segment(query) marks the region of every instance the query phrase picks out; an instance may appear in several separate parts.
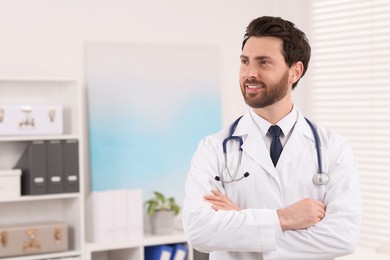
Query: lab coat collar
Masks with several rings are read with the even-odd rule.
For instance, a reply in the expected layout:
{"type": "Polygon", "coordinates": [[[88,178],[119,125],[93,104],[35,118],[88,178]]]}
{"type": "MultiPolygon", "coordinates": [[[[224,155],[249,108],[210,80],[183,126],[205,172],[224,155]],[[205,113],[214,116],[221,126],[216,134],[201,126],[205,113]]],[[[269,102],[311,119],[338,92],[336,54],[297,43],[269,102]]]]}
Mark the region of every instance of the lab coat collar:
{"type": "MultiPolygon", "coordinates": [[[[233,135],[238,136],[243,136],[248,135],[251,131],[258,130],[250,114],[250,113],[249,109],[243,116],[240,121],[235,130],[233,135]]],[[[294,132],[296,129],[300,133],[304,135],[308,138],[314,141],[314,138],[311,130],[304,117],[304,116],[298,108],[297,109],[298,115],[296,124],[294,127],[294,132]]]]}
{"type": "Polygon", "coordinates": [[[302,113],[298,109],[298,117],[292,133],[284,148],[276,168],[274,166],[270,157],[268,149],[265,144],[262,136],[251,116],[249,111],[246,112],[239,122],[233,135],[242,137],[244,141],[242,147],[243,150],[255,161],[270,174],[276,177],[277,171],[278,168],[286,166],[289,160],[298,159],[298,158],[302,151],[302,150],[308,148],[303,146],[302,138],[307,138],[314,142],[314,138],[309,125],[307,123],[302,113]]]}
{"type": "MultiPolygon", "coordinates": [[[[304,136],[308,138],[314,142],[315,140],[311,129],[306,120],[304,116],[300,111],[298,108],[298,117],[297,122],[295,127],[299,133],[304,135],[304,136]]],[[[314,122],[313,124],[315,124],[314,122]]]]}
{"type": "Polygon", "coordinates": [[[292,160],[302,160],[301,156],[305,150],[310,148],[310,145],[308,145],[308,141],[314,143],[315,141],[313,134],[310,127],[306,121],[302,113],[298,110],[298,116],[297,121],[293,129],[293,131],[289,139],[285,145],[276,166],[276,170],[286,167],[288,167],[289,162],[292,160]]]}
{"type": "MultiPolygon", "coordinates": [[[[298,111],[295,105],[294,105],[290,113],[285,116],[280,120],[276,123],[282,130],[282,134],[283,138],[288,138],[285,136],[289,136],[292,134],[290,134],[297,121],[298,113],[298,111]]],[[[254,122],[255,122],[262,134],[263,138],[267,139],[266,135],[267,135],[269,129],[272,124],[265,119],[256,114],[253,110],[254,109],[249,109],[249,113],[250,113],[252,117],[254,122]]]]}
{"type": "Polygon", "coordinates": [[[252,116],[250,115],[250,111],[247,111],[241,119],[234,133],[235,136],[240,136],[244,140],[242,147],[243,151],[262,167],[265,171],[269,173],[276,178],[276,170],[273,164],[261,133],[253,120],[252,116]]]}

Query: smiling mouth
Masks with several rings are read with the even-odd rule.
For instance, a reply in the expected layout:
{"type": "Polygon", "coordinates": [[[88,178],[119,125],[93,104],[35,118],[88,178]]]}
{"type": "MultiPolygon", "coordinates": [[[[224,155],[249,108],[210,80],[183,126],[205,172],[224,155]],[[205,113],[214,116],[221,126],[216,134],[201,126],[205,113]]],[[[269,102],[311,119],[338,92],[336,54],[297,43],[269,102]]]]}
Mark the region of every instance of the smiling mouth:
{"type": "Polygon", "coordinates": [[[246,85],[246,88],[251,89],[259,89],[264,87],[260,85],[259,85],[246,85]]]}
{"type": "Polygon", "coordinates": [[[245,88],[247,93],[257,93],[264,89],[264,86],[260,84],[260,85],[249,84],[245,84],[245,88]]]}

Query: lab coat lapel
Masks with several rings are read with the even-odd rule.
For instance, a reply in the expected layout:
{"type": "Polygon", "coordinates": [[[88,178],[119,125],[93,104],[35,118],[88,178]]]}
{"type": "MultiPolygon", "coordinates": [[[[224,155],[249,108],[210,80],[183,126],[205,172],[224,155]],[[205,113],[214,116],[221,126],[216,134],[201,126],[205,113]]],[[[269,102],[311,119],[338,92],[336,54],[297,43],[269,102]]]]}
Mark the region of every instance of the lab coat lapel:
{"type": "Polygon", "coordinates": [[[309,148],[306,140],[310,140],[314,143],[314,138],[310,128],[305,119],[303,115],[298,111],[298,118],[296,123],[293,129],[293,131],[289,139],[285,145],[276,166],[276,170],[283,168],[287,166],[291,160],[299,160],[304,150],[309,148]]]}
{"type": "Polygon", "coordinates": [[[250,115],[250,112],[247,112],[242,118],[239,123],[234,134],[235,135],[243,137],[244,141],[242,147],[243,151],[249,156],[265,170],[273,176],[276,176],[276,171],[269,154],[268,150],[265,145],[264,140],[250,115]]]}

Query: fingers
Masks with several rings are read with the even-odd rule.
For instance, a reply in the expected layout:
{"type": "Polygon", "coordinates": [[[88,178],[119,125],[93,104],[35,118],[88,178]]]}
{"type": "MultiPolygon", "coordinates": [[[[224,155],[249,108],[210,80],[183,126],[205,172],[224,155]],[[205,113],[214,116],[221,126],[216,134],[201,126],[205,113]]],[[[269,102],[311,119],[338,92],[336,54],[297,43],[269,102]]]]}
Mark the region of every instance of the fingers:
{"type": "Polygon", "coordinates": [[[216,190],[213,190],[211,191],[213,195],[205,195],[204,198],[206,200],[212,201],[219,202],[227,203],[232,205],[233,204],[229,198],[220,192],[216,190]]]}
{"type": "Polygon", "coordinates": [[[322,220],[325,216],[326,210],[326,206],[320,201],[316,200],[312,200],[312,202],[314,206],[313,212],[317,212],[317,218],[318,216],[319,220],[322,220]]]}
{"type": "Polygon", "coordinates": [[[308,198],[300,201],[286,208],[277,210],[281,226],[283,230],[290,229],[297,229],[306,228],[314,225],[319,222],[325,217],[326,213],[326,206],[320,201],[308,198]]]}
{"type": "Polygon", "coordinates": [[[218,191],[216,190],[211,190],[212,195],[204,195],[204,199],[216,201],[222,201],[226,200],[227,197],[218,191]]]}
{"type": "Polygon", "coordinates": [[[216,196],[223,196],[225,195],[217,190],[213,190],[215,189],[211,190],[211,194],[212,193],[216,196]]]}
{"type": "Polygon", "coordinates": [[[221,207],[228,205],[232,205],[230,204],[229,204],[223,201],[213,200],[204,199],[206,200],[204,201],[211,203],[211,204],[216,206],[221,207]]]}
{"type": "Polygon", "coordinates": [[[321,201],[309,198],[306,198],[300,201],[300,202],[304,203],[308,203],[309,204],[318,206],[320,208],[325,208],[325,204],[322,202],[321,201]]]}
{"type": "Polygon", "coordinates": [[[212,204],[212,208],[215,210],[235,210],[239,211],[241,209],[235,205],[227,196],[220,192],[216,190],[212,190],[211,193],[213,194],[209,195],[204,195],[204,200],[212,204]]]}
{"type": "Polygon", "coordinates": [[[325,207],[322,207],[318,210],[319,216],[322,220],[325,216],[325,213],[326,211],[325,207]]]}
{"type": "Polygon", "coordinates": [[[213,209],[217,211],[220,210],[229,210],[240,211],[240,208],[235,205],[225,204],[219,205],[213,204],[211,205],[212,209],[213,209]]]}

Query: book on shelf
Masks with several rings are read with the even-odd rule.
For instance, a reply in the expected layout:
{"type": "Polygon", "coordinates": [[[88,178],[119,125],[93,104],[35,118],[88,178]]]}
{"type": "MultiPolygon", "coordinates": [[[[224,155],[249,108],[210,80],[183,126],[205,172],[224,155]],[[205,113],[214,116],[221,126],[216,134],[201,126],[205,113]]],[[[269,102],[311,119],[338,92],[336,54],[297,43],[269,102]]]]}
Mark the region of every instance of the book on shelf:
{"type": "Polygon", "coordinates": [[[145,260],[170,260],[173,252],[173,248],[171,246],[163,245],[159,245],[157,246],[150,246],[145,248],[145,260]]]}
{"type": "Polygon", "coordinates": [[[188,251],[188,247],[182,244],[176,244],[172,246],[173,248],[173,250],[172,255],[170,260],[183,260],[187,259],[188,251]]]}

